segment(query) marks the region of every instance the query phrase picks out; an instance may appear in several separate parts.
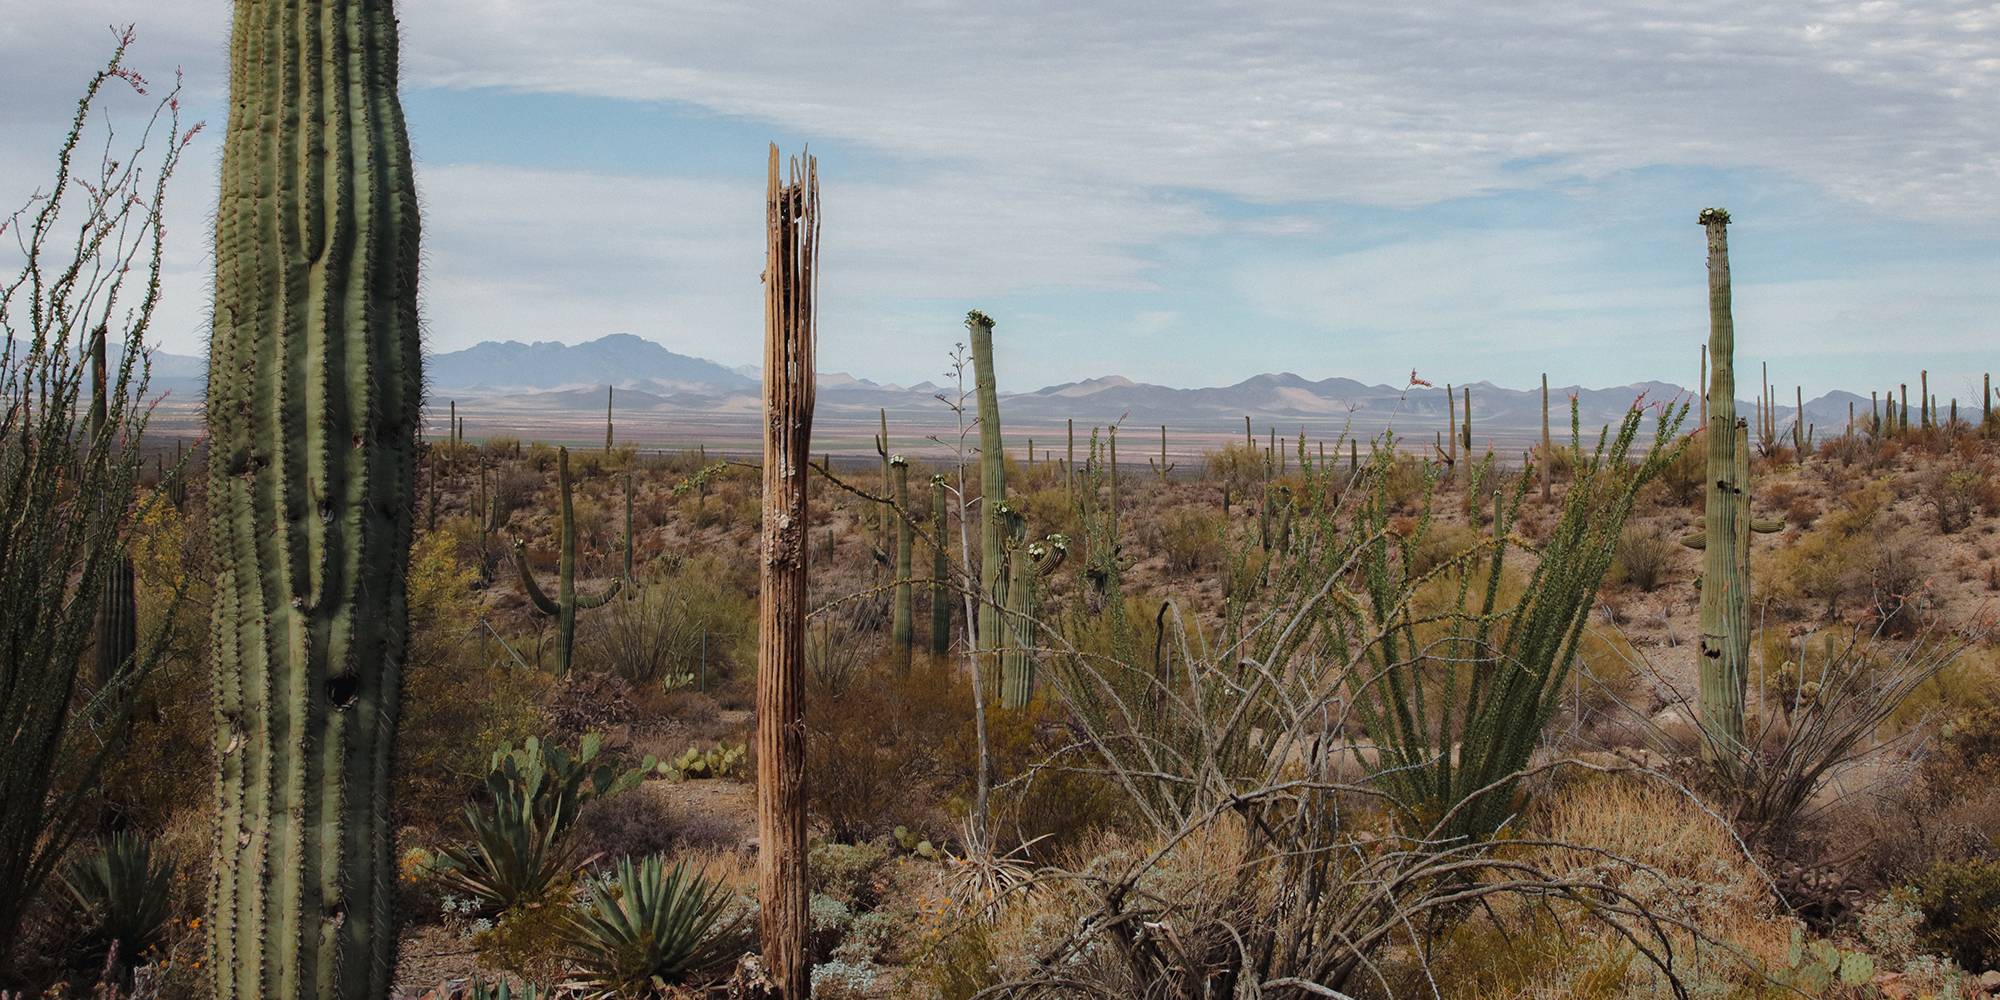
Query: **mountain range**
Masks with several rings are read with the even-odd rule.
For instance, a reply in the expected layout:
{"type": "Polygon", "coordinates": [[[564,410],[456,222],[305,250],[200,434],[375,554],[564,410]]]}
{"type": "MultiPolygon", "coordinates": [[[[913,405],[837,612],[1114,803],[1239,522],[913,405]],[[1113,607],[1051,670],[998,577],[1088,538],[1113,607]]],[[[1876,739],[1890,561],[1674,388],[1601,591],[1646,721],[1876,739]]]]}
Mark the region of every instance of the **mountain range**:
{"type": "MultiPolygon", "coordinates": [[[[620,428],[750,426],[760,408],[761,372],[755,366],[731,367],[677,353],[641,336],[615,334],[582,344],[489,342],[427,358],[426,374],[432,406],[453,399],[463,413],[510,413],[518,424],[557,418],[565,425],[605,411],[605,386],[615,387],[613,402],[620,428]]],[[[1113,375],[1001,395],[1010,436],[1018,429],[1121,424],[1130,435],[1140,427],[1167,425],[1175,434],[1243,433],[1246,416],[1260,438],[1273,431],[1331,439],[1346,431],[1370,437],[1388,427],[1418,444],[1444,430],[1452,416],[1462,419],[1463,386],[1444,386],[1368,384],[1340,376],[1313,381],[1292,373],[1261,374],[1229,386],[1184,389],[1142,383],[1113,375]]],[[[951,429],[957,391],[927,382],[905,388],[840,373],[820,374],[816,422],[829,429],[888,419],[932,433],[951,429]]],[[[1652,407],[1689,401],[1690,390],[1662,381],[1603,388],[1551,387],[1551,430],[1566,438],[1571,398],[1586,436],[1619,419],[1636,400],[1652,407]]],[[[1474,440],[1510,448],[1540,438],[1542,392],[1501,388],[1484,381],[1470,385],[1474,440]]],[[[155,384],[184,400],[197,398],[202,359],[154,353],[155,384]]],[[[1837,390],[1805,404],[1804,421],[1825,435],[1845,426],[1850,403],[1865,415],[1869,400],[1837,390]]],[[[1795,408],[1775,408],[1780,428],[1790,428],[1795,408]]],[[[1748,415],[1754,406],[1745,399],[1738,409],[1748,415]]]]}

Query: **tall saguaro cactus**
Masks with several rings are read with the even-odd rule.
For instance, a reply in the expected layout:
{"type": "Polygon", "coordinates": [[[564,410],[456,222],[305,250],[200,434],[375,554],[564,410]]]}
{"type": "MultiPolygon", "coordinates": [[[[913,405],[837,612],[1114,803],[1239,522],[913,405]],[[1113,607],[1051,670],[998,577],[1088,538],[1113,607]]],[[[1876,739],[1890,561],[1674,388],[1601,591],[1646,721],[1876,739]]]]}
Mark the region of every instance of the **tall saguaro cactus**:
{"type": "Polygon", "coordinates": [[[407,626],[405,581],[412,529],[422,379],[418,316],[419,212],[404,121],[397,97],[398,27],[391,0],[237,0],[230,46],[231,94],[216,218],[214,304],[207,401],[210,523],[216,573],[212,635],[218,810],[207,931],[213,995],[224,1000],[255,997],[378,998],[389,994],[396,957],[396,871],[388,803],[407,626]]]}
{"type": "Polygon", "coordinates": [[[895,581],[892,629],[892,642],[897,665],[900,672],[907,673],[911,667],[913,630],[913,597],[911,581],[914,541],[914,527],[910,520],[908,481],[908,461],[902,454],[891,456],[893,495],[898,516],[894,558],[895,581]]]}
{"type": "Polygon", "coordinates": [[[978,648],[984,656],[999,648],[1000,621],[1007,578],[1004,572],[1004,520],[1000,509],[1006,498],[1003,448],[997,401],[997,386],[994,372],[991,318],[976,310],[967,314],[974,364],[981,453],[981,555],[980,584],[982,593],[977,625],[978,648]]]}
{"type": "Polygon", "coordinates": [[[1726,229],[1730,217],[1724,209],[1704,209],[1698,217],[1707,234],[1711,334],[1710,338],[1709,431],[1704,435],[1707,452],[1707,490],[1699,663],[1700,710],[1705,734],[1704,756],[1714,762],[1740,746],[1744,736],[1744,711],[1749,647],[1747,554],[1738,550],[1746,544],[1743,503],[1747,465],[1747,432],[1737,433],[1733,360],[1734,338],[1726,229]]]}
{"type": "MultiPolygon", "coordinates": [[[[557,618],[558,632],[558,675],[567,677],[571,667],[577,612],[601,607],[614,597],[625,583],[623,579],[615,580],[604,593],[594,596],[578,595],[575,586],[575,555],[576,543],[572,491],[566,447],[558,449],[558,488],[560,496],[558,590],[555,600],[551,600],[536,582],[527,556],[525,540],[516,539],[514,557],[525,592],[539,612],[557,618]]],[[[626,547],[629,568],[630,522],[628,513],[626,547]]]]}
{"type": "Polygon", "coordinates": [[[805,640],[807,621],[807,475],[815,387],[815,326],[818,231],[818,192],[814,159],[792,160],[788,182],[781,185],[779,153],[771,146],[767,188],[766,338],[764,360],[764,463],[757,727],[760,850],[758,860],[762,952],[770,981],[784,1000],[806,1000],[810,995],[810,961],[804,945],[809,932],[804,773],[805,640]]]}
{"type": "Polygon", "coordinates": [[[951,600],[947,582],[950,570],[948,554],[944,544],[946,535],[948,511],[948,492],[943,475],[933,475],[931,481],[933,558],[930,615],[929,651],[933,657],[941,657],[948,654],[950,645],[951,600]]]}

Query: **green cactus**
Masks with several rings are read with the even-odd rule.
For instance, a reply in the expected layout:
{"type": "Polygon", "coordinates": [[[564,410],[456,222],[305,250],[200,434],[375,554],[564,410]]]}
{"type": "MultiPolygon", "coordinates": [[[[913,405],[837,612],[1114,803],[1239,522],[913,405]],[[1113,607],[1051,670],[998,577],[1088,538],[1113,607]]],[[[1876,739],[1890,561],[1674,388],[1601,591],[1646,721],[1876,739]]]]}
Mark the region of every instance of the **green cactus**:
{"type": "Polygon", "coordinates": [[[1732,758],[1744,739],[1744,708],[1749,650],[1749,582],[1746,538],[1748,495],[1748,427],[1735,413],[1734,340],[1726,230],[1730,218],[1724,209],[1705,209],[1698,219],[1707,231],[1709,283],[1711,380],[1708,391],[1711,422],[1706,434],[1708,491],[1704,526],[1710,540],[1705,549],[1701,605],[1701,631],[1699,665],[1704,758],[1716,763],[1732,758]]]}
{"type": "Polygon", "coordinates": [[[212,636],[218,809],[207,927],[213,997],[378,998],[389,994],[396,960],[396,868],[388,802],[407,628],[405,577],[411,540],[422,379],[418,314],[419,212],[404,121],[397,97],[397,21],[389,0],[323,0],[307,11],[273,0],[237,0],[230,47],[231,87],[214,245],[215,275],[206,423],[211,435],[208,496],[216,577],[212,636]]]}
{"type": "Polygon", "coordinates": [[[1796,989],[1809,996],[1819,996],[1837,982],[1849,988],[1866,985],[1873,979],[1876,969],[1874,956],[1862,951],[1843,949],[1829,941],[1821,940],[1805,943],[1802,928],[1793,926],[1785,965],[1769,977],[1780,985],[1796,989]]]}
{"type": "Polygon", "coordinates": [[[1149,466],[1153,467],[1162,483],[1167,482],[1169,474],[1178,464],[1169,463],[1167,451],[1167,426],[1161,425],[1161,447],[1160,458],[1156,466],[1149,458],[1149,466]]]}
{"type": "Polygon", "coordinates": [[[971,334],[980,435],[982,511],[980,586],[981,596],[976,635],[981,656],[990,656],[999,648],[1001,608],[1005,598],[1006,577],[1004,573],[1003,522],[999,509],[1006,498],[1003,452],[993,361],[992,318],[975,310],[967,314],[966,324],[971,334]]]}
{"type": "Polygon", "coordinates": [[[538,585],[528,561],[525,540],[516,539],[514,557],[525,590],[533,605],[543,614],[556,617],[558,625],[558,676],[567,676],[571,665],[577,612],[594,609],[607,603],[622,589],[623,579],[613,580],[609,589],[600,595],[584,596],[575,592],[575,527],[571,485],[566,447],[558,450],[558,481],[560,497],[560,548],[557,597],[552,601],[538,585]]]}
{"type": "Polygon", "coordinates": [[[907,674],[911,667],[913,630],[913,597],[911,581],[914,541],[914,527],[908,518],[908,460],[899,454],[890,458],[898,525],[895,552],[895,582],[892,629],[893,647],[899,672],[907,674]]]}
{"type": "Polygon", "coordinates": [[[1028,519],[1009,508],[1004,511],[1014,546],[1008,553],[1008,587],[1006,591],[1006,622],[1000,653],[1000,708],[1025,708],[1034,696],[1034,647],[1036,643],[1034,615],[1042,613],[1040,582],[1062,565],[1062,561],[1070,552],[1070,540],[1054,533],[1046,541],[1020,544],[1028,531],[1028,519]]]}
{"type": "Polygon", "coordinates": [[[948,512],[948,497],[944,477],[935,474],[931,479],[932,496],[933,558],[931,595],[930,654],[941,657],[949,653],[951,601],[947,583],[950,567],[944,543],[948,512]]]}

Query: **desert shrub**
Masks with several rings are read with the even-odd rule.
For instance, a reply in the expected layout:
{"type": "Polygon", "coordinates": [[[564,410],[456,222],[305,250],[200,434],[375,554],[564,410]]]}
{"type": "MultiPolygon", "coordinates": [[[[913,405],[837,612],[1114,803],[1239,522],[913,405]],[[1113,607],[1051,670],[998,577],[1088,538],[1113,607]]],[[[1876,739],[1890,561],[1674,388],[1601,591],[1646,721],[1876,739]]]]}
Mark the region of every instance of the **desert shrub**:
{"type": "Polygon", "coordinates": [[[1658,588],[1676,543],[1657,525],[1644,526],[1633,524],[1626,527],[1616,544],[1615,559],[1626,580],[1648,593],[1658,588]]]}
{"type": "Polygon", "coordinates": [[[491,435],[484,439],[481,448],[489,458],[505,459],[514,457],[519,450],[521,442],[517,437],[501,435],[491,435]]]}
{"type": "Polygon", "coordinates": [[[1138,542],[1148,550],[1164,557],[1170,572],[1191,573],[1217,562],[1222,557],[1221,518],[1216,512],[1203,508],[1188,506],[1173,507],[1155,517],[1146,520],[1139,526],[1138,542]]]}
{"type": "Polygon", "coordinates": [[[1919,936],[1929,950],[1952,958],[1961,968],[1982,970],[2000,966],[2000,862],[1977,858],[1957,863],[1939,863],[1914,884],[1914,902],[1925,917],[1919,936]]]}
{"type": "Polygon", "coordinates": [[[1203,468],[1208,478],[1221,481],[1232,497],[1242,497],[1254,484],[1262,482],[1266,474],[1266,464],[1263,449],[1246,442],[1229,441],[1217,448],[1203,450],[1203,468]]]}
{"type": "Polygon", "coordinates": [[[1680,506],[1693,506],[1702,501],[1706,484],[1706,456],[1703,431],[1696,431],[1688,436],[1688,442],[1673,462],[1668,463],[1662,470],[1658,481],[1660,490],[1674,504],[1680,506]]]}
{"type": "Polygon", "coordinates": [[[62,882],[85,919],[87,956],[106,967],[113,981],[130,986],[132,968],[150,958],[166,936],[171,911],[175,870],[171,859],[154,851],[150,841],[134,833],[120,832],[99,840],[93,853],[72,860],[62,882]]]}
{"type": "Polygon", "coordinates": [[[634,858],[663,853],[675,845],[677,824],[673,813],[661,798],[641,791],[590,800],[579,811],[575,826],[578,856],[585,859],[600,856],[605,859],[634,858]]]}
{"type": "Polygon", "coordinates": [[[1937,530],[1942,534],[1953,534],[1966,527],[1980,508],[1990,504],[1990,470],[1982,470],[1951,461],[1938,461],[1918,476],[1918,491],[1922,504],[1932,513],[1937,530]]]}
{"type": "Polygon", "coordinates": [[[1413,576],[1419,576],[1429,572],[1447,561],[1462,555],[1478,543],[1479,536],[1470,526],[1456,523],[1434,522],[1405,554],[1408,564],[1408,573],[1413,576]]]}
{"type": "Polygon", "coordinates": [[[1874,604],[1872,613],[1880,618],[1883,627],[1894,633],[1908,625],[1915,616],[1917,602],[1926,572],[1920,543],[1906,536],[1897,536],[1878,541],[1867,568],[1874,604]]]}
{"type": "Polygon", "coordinates": [[[891,860],[888,848],[877,842],[845,844],[823,842],[813,846],[808,855],[807,868],[810,891],[836,899],[857,911],[871,909],[880,901],[882,873],[891,860]]]}
{"type": "Polygon", "coordinates": [[[1800,529],[1809,529],[1821,514],[1818,504],[1810,497],[1801,495],[1794,498],[1785,508],[1784,518],[1787,522],[1800,529]]]}
{"type": "Polygon", "coordinates": [[[514,512],[527,508],[531,505],[543,484],[543,477],[524,468],[509,466],[496,474],[490,486],[489,498],[494,508],[494,524],[504,527],[514,512]]]}
{"type": "Polygon", "coordinates": [[[2000,708],[1983,707],[1947,725],[1941,732],[1935,749],[1922,763],[1921,772],[1933,798],[1941,803],[1957,800],[2000,785],[2000,708]]]}
{"type": "Polygon", "coordinates": [[[564,739],[577,738],[588,732],[608,730],[631,725],[638,718],[638,709],[631,684],[618,675],[593,671],[578,671],[552,684],[541,702],[542,716],[551,732],[564,739]]]}
{"type": "Polygon", "coordinates": [[[649,996],[660,989],[702,978],[734,961],[754,936],[749,911],[724,884],[702,872],[689,872],[684,861],[667,871],[658,857],[650,857],[636,865],[629,859],[619,862],[615,886],[602,889],[561,929],[583,982],[596,997],[649,996]]]}
{"type": "Polygon", "coordinates": [[[816,688],[806,707],[806,784],[809,808],[833,841],[856,842],[889,832],[899,824],[928,830],[942,825],[937,802],[970,780],[976,755],[972,738],[972,691],[955,664],[918,661],[906,678],[868,671],[837,694],[816,688]]]}
{"type": "Polygon", "coordinates": [[[557,447],[548,443],[540,441],[531,441],[527,447],[524,459],[527,464],[538,472],[546,473],[554,469],[557,458],[557,447]]]}
{"type": "Polygon", "coordinates": [[[1873,449],[1867,438],[1858,433],[1829,437],[1820,443],[1817,450],[1820,458],[1830,462],[1837,462],[1843,467],[1850,467],[1857,462],[1866,462],[1873,449]]]}
{"type": "Polygon", "coordinates": [[[628,599],[617,600],[593,622],[582,643],[588,668],[610,671],[637,686],[668,687],[698,683],[705,668],[710,685],[725,683],[739,673],[746,656],[753,654],[754,601],[737,586],[736,575],[716,553],[707,553],[684,560],[658,560],[646,573],[651,579],[628,599]]]}
{"type": "Polygon", "coordinates": [[[547,685],[546,679],[514,667],[478,663],[479,604],[468,586],[477,572],[460,561],[455,540],[444,532],[422,534],[412,551],[408,586],[411,627],[405,662],[403,706],[399,720],[394,794],[400,821],[430,827],[440,826],[485,779],[490,748],[500,742],[519,742],[545,725],[535,702],[547,685]]]}

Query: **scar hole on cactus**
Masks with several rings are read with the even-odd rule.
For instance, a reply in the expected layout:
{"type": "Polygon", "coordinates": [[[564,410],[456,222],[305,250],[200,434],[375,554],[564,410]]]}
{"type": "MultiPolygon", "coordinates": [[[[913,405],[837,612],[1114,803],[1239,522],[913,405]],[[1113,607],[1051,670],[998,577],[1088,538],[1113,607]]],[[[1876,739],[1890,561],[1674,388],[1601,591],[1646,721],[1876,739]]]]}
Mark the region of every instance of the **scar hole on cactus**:
{"type": "Polygon", "coordinates": [[[326,683],[326,691],[329,702],[335,709],[342,710],[352,707],[357,700],[360,683],[358,678],[350,675],[330,678],[326,683]]]}
{"type": "Polygon", "coordinates": [[[344,900],[337,900],[325,908],[325,919],[337,927],[343,923],[347,908],[344,900]]]}

